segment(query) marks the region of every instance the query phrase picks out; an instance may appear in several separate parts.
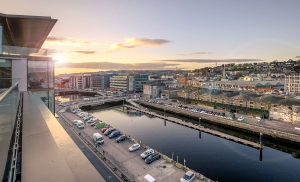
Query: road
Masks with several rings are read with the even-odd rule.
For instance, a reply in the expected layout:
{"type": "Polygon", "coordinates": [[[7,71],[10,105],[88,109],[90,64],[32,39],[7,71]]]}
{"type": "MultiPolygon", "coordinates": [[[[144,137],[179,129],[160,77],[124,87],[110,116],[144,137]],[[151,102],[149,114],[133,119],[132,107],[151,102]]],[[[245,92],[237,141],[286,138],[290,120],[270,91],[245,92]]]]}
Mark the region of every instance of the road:
{"type": "Polygon", "coordinates": [[[95,168],[101,175],[106,181],[118,182],[120,181],[108,167],[104,164],[102,162],[84,143],[76,134],[72,131],[71,130],[64,122],[59,120],[60,123],[65,130],[73,140],[80,149],[92,164],[95,168]]]}

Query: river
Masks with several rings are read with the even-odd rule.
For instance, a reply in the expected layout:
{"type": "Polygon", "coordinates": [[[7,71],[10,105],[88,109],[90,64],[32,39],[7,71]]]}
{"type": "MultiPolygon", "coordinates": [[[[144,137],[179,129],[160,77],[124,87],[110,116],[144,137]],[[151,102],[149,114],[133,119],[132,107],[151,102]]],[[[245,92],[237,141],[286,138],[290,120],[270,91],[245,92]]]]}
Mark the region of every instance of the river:
{"type": "Polygon", "coordinates": [[[300,160],[287,153],[265,146],[262,152],[262,159],[260,162],[260,151],[256,149],[224,139],[189,128],[158,118],[151,118],[138,112],[125,113],[120,108],[98,111],[89,111],[96,117],[149,146],[158,151],[172,158],[173,152],[173,159],[178,161],[183,164],[186,159],[186,165],[192,169],[216,181],[299,181],[298,176],[300,160]]]}

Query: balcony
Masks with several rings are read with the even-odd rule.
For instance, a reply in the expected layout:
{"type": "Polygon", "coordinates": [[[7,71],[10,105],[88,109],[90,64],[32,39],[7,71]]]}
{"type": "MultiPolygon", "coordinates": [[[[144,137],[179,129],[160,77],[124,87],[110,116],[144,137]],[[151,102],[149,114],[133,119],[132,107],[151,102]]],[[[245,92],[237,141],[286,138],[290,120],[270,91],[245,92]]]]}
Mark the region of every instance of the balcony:
{"type": "Polygon", "coordinates": [[[20,47],[14,46],[0,45],[0,54],[6,55],[21,56],[32,56],[43,57],[47,57],[47,49],[45,49],[39,48],[41,49],[35,48],[20,47]]]}

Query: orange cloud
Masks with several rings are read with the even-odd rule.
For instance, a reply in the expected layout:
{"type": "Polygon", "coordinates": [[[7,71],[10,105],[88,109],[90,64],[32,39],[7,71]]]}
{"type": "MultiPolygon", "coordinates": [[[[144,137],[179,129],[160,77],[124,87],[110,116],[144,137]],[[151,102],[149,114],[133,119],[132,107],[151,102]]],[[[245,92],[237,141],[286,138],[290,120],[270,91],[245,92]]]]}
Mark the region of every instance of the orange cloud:
{"type": "Polygon", "coordinates": [[[140,47],[155,47],[160,46],[167,43],[171,42],[172,41],[161,39],[156,39],[138,38],[127,38],[129,39],[125,39],[125,43],[115,43],[111,44],[110,48],[107,50],[105,50],[105,52],[109,52],[116,51],[123,49],[135,48],[140,47]]]}
{"type": "Polygon", "coordinates": [[[75,39],[63,37],[59,37],[51,36],[52,35],[48,36],[45,42],[46,43],[50,44],[65,45],[79,46],[84,45],[97,45],[101,44],[101,43],[93,41],[91,41],[80,39],[75,39]]]}

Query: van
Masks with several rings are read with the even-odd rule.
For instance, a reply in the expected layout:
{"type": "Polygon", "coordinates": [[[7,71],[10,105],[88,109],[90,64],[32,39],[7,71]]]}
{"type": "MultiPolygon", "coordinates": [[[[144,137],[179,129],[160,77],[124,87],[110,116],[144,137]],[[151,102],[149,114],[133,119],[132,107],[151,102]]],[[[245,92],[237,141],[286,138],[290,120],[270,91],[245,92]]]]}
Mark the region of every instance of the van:
{"type": "Polygon", "coordinates": [[[101,134],[97,133],[94,133],[93,136],[93,141],[94,141],[98,144],[103,144],[104,142],[104,140],[101,134]]]}
{"type": "Polygon", "coordinates": [[[76,126],[80,129],[84,129],[84,124],[80,119],[78,122],[77,120],[76,126]]]}
{"type": "Polygon", "coordinates": [[[147,174],[148,175],[144,176],[144,182],[156,182],[156,181],[151,175],[147,174]]]}

